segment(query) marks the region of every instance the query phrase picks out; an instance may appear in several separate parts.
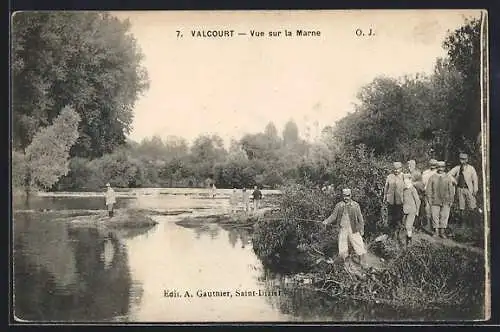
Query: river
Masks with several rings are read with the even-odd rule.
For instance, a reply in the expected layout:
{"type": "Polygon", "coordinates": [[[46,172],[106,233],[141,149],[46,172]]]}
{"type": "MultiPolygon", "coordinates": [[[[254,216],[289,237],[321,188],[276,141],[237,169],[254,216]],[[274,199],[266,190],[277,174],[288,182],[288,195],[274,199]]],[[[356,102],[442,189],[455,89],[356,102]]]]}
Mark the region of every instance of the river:
{"type": "MultiPolygon", "coordinates": [[[[325,297],[317,293],[290,287],[286,277],[273,275],[264,269],[252,249],[250,229],[225,229],[216,224],[205,224],[201,227],[189,228],[178,226],[175,222],[187,216],[209,215],[227,211],[229,204],[229,190],[218,190],[217,198],[211,199],[203,189],[132,189],[118,192],[117,208],[130,207],[157,210],[187,210],[185,214],[173,216],[152,216],[159,223],[152,228],[131,233],[124,237],[106,236],[91,228],[71,228],[64,222],[51,220],[50,214],[33,212],[21,214],[20,210],[48,210],[103,209],[102,193],[55,193],[33,198],[28,205],[14,200],[14,305],[16,318],[30,321],[117,322],[281,322],[376,321],[448,319],[460,319],[440,312],[419,312],[397,309],[375,304],[351,303],[325,297]],[[229,292],[229,297],[198,297],[209,291],[229,292]],[[252,291],[264,293],[270,296],[238,296],[252,291]],[[167,297],[175,292],[181,297],[167,297]],[[185,297],[187,291],[192,297],[185,297]]],[[[263,191],[264,198],[275,193],[263,191]]]]}

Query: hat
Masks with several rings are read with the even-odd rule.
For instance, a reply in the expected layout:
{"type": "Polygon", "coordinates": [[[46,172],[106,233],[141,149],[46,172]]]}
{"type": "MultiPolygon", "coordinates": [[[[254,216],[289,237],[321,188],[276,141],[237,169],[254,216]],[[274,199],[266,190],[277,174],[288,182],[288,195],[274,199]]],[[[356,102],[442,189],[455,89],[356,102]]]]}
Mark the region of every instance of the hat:
{"type": "Polygon", "coordinates": [[[342,194],[346,196],[349,195],[351,195],[351,190],[352,189],[346,188],[342,190],[342,194]]]}
{"type": "Polygon", "coordinates": [[[106,187],[110,187],[110,184],[108,183],[107,182],[106,187]]]}
{"type": "Polygon", "coordinates": [[[432,166],[437,166],[438,161],[434,159],[430,159],[429,161],[429,165],[432,166]]]}
{"type": "Polygon", "coordinates": [[[467,159],[468,157],[469,156],[465,153],[460,153],[459,156],[460,159],[467,159]]]}
{"type": "Polygon", "coordinates": [[[397,169],[402,168],[402,163],[400,162],[394,162],[393,165],[394,168],[397,169]]]}
{"type": "Polygon", "coordinates": [[[445,167],[446,165],[445,161],[438,161],[437,164],[438,167],[445,167]]]}

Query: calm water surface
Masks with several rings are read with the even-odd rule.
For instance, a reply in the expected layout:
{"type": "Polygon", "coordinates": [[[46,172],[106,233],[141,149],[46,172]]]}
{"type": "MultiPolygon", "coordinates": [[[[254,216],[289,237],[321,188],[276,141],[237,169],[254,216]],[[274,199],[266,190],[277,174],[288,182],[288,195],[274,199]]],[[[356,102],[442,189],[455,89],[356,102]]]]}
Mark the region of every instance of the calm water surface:
{"type": "MultiPolygon", "coordinates": [[[[14,217],[14,304],[16,317],[23,320],[55,321],[207,322],[238,321],[332,321],[432,319],[461,319],[449,313],[443,317],[443,313],[403,311],[382,306],[342,302],[326,298],[314,292],[300,291],[284,283],[284,278],[273,276],[266,272],[252,250],[250,230],[224,229],[215,224],[205,224],[201,227],[187,228],[176,225],[176,221],[187,216],[215,214],[228,209],[228,191],[221,191],[217,199],[207,199],[201,190],[149,190],[131,190],[119,194],[118,208],[127,206],[161,210],[184,209],[193,212],[177,216],[153,216],[160,223],[152,228],[118,233],[111,233],[92,228],[72,227],[48,214],[17,212],[14,217]],[[235,291],[271,291],[280,289],[281,296],[235,297],[235,291]],[[230,291],[234,297],[196,297],[198,291],[230,291]],[[165,291],[177,291],[183,296],[187,290],[193,297],[169,298],[164,296],[165,291]]],[[[103,199],[99,193],[52,197],[37,197],[27,206],[22,202],[14,202],[15,210],[64,209],[103,209],[103,199]]]]}

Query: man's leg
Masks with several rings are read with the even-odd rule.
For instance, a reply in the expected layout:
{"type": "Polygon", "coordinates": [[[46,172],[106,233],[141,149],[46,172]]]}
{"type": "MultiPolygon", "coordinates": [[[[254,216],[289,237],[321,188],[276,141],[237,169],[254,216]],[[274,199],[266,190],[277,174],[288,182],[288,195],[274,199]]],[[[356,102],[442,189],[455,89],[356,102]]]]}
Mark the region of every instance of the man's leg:
{"type": "Polygon", "coordinates": [[[439,235],[440,219],[440,213],[441,207],[436,205],[432,205],[431,208],[432,222],[432,226],[434,230],[434,236],[438,236],[439,235]]]}
{"type": "Polygon", "coordinates": [[[400,234],[404,224],[403,223],[403,216],[404,216],[403,212],[402,205],[395,205],[395,221],[394,219],[396,236],[398,239],[399,237],[398,235],[400,234]]]}
{"type": "Polygon", "coordinates": [[[441,237],[446,238],[447,238],[446,234],[445,234],[447,229],[449,216],[450,214],[450,210],[451,208],[449,204],[443,204],[442,208],[441,206],[440,217],[440,223],[441,233],[441,237]]]}
{"type": "Polygon", "coordinates": [[[474,226],[477,221],[476,220],[476,219],[478,215],[477,202],[475,197],[472,193],[472,192],[467,189],[466,192],[466,204],[470,211],[469,212],[467,217],[467,221],[469,225],[474,226]]]}
{"type": "Polygon", "coordinates": [[[406,214],[404,218],[405,218],[405,223],[407,239],[406,244],[408,244],[411,242],[413,233],[413,229],[414,221],[416,216],[415,213],[409,213],[411,214],[406,214]]]}
{"type": "Polygon", "coordinates": [[[357,256],[358,255],[360,259],[360,265],[365,266],[366,262],[365,260],[367,251],[366,250],[363,239],[362,239],[361,235],[358,231],[357,233],[350,233],[348,236],[350,242],[357,256]]]}
{"type": "Polygon", "coordinates": [[[425,227],[432,231],[432,220],[431,205],[427,197],[425,199],[425,215],[426,223],[425,227]]]}
{"type": "Polygon", "coordinates": [[[347,258],[348,254],[348,230],[342,227],[339,232],[338,239],[338,253],[340,257],[344,260],[347,258]]]}
{"type": "Polygon", "coordinates": [[[108,205],[108,213],[109,217],[113,217],[114,212],[113,209],[113,205],[112,203],[108,205]]]}
{"type": "Polygon", "coordinates": [[[389,231],[391,232],[394,239],[397,239],[398,227],[397,218],[398,218],[397,214],[398,206],[389,204],[388,207],[388,221],[389,231]]]}

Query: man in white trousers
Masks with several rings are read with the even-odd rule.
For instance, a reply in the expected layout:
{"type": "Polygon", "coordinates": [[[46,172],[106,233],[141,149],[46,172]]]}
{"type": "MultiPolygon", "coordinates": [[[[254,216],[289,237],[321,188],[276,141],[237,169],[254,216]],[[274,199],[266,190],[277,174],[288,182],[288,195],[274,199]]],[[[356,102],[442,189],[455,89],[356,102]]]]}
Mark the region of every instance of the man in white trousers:
{"type": "Polygon", "coordinates": [[[343,201],[337,203],[331,215],[321,223],[325,225],[329,224],[333,222],[340,226],[338,238],[338,248],[339,256],[345,260],[348,255],[348,242],[350,242],[355,252],[360,257],[360,263],[363,267],[366,264],[365,259],[367,252],[362,237],[364,234],[364,221],[359,204],[351,198],[351,189],[347,188],[342,190],[343,196],[343,201]]]}

